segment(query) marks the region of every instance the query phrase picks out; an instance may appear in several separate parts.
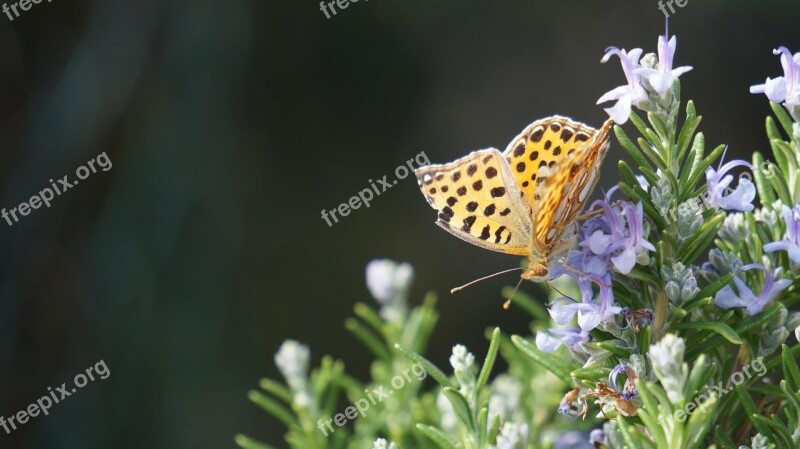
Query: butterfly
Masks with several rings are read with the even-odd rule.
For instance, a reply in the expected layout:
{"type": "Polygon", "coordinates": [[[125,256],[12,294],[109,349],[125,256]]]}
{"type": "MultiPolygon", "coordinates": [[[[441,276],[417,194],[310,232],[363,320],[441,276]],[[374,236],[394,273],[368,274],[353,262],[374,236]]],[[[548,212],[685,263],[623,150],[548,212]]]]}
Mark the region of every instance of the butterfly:
{"type": "Polygon", "coordinates": [[[511,141],[503,153],[494,148],[475,151],[449,164],[430,165],[416,169],[415,174],[421,190],[428,202],[438,213],[436,224],[452,234],[474,245],[497,252],[528,257],[529,263],[521,275],[522,279],[538,282],[548,281],[560,273],[561,260],[575,243],[577,218],[599,178],[599,169],[609,147],[609,135],[613,120],[607,120],[599,130],[562,116],[554,116],[533,122],[511,141]]]}

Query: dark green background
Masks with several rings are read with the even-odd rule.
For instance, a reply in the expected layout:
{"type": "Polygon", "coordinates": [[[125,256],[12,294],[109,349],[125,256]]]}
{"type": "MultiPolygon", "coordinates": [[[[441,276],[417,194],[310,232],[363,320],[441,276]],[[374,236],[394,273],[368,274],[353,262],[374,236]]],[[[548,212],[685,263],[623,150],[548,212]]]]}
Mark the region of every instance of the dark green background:
{"type": "MultiPolygon", "coordinates": [[[[330,228],[320,219],[320,210],[333,208],[422,150],[435,162],[445,162],[484,146],[504,147],[528,122],[557,112],[598,126],[606,116],[595,100],[624,81],[618,62],[599,64],[606,45],[654,49],[665,20],[655,1],[546,1],[362,0],[327,21],[315,1],[209,0],[55,1],[36,5],[13,23],[0,16],[0,207],[11,208],[105,150],[114,168],[97,174],[12,227],[0,222],[0,415],[8,417],[102,358],[112,375],[89,386],[8,436],[0,430],[0,448],[233,448],[233,435],[240,431],[279,445],[284,430],[245,399],[262,375],[278,376],[271,357],[284,337],[310,343],[315,361],[324,353],[345,359],[353,374],[365,376],[369,359],[341,325],[356,300],[368,300],[362,267],[373,257],[387,256],[414,263],[416,271],[415,299],[431,288],[440,292],[479,276],[516,265],[519,259],[470,247],[433,226],[434,216],[410,177],[330,228]]],[[[765,97],[750,95],[747,86],[781,74],[779,60],[770,51],[779,44],[800,52],[800,5],[795,1],[692,1],[672,17],[670,27],[678,36],[677,64],[696,66],[683,79],[684,96],[696,100],[709,146],[726,143],[739,158],[767,147],[762,123],[769,110],[765,97]]],[[[499,288],[516,280],[512,274],[440,300],[441,317],[430,354],[442,366],[453,343],[466,343],[479,355],[484,352],[483,328],[495,324],[510,332],[524,332],[527,324],[519,312],[502,312],[499,288]]],[[[618,180],[616,147],[607,159],[600,186],[608,189],[618,180]]]]}

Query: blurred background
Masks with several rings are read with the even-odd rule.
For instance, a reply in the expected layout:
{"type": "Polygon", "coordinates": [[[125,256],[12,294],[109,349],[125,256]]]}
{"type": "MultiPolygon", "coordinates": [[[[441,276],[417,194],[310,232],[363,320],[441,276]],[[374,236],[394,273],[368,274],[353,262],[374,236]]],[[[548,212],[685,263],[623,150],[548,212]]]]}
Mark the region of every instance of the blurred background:
{"type": "MultiPolygon", "coordinates": [[[[272,356],[284,338],[294,338],[311,345],[314,364],[326,353],[346,360],[349,372],[364,378],[368,370],[369,356],[342,326],[355,301],[369,301],[362,269],[371,258],[382,256],[410,262],[416,267],[415,298],[430,290],[440,291],[441,320],[428,355],[443,367],[452,345],[465,342],[480,359],[485,351],[484,328],[497,324],[507,332],[526,332],[527,317],[501,308],[500,287],[516,282],[516,274],[489,280],[451,297],[448,289],[486,274],[518,265],[518,258],[491,253],[459,241],[433,224],[435,216],[409,177],[329,228],[319,211],[334,208],[414,156],[423,150],[434,163],[446,162],[489,145],[501,148],[532,120],[558,113],[598,126],[606,116],[595,100],[625,81],[617,59],[604,66],[599,62],[607,45],[655,51],[658,34],[664,32],[664,16],[655,1],[359,1],[327,20],[317,1],[211,0],[57,1],[40,3],[12,21],[0,14],[0,207],[12,208],[105,151],[114,167],[97,173],[12,226],[0,220],[0,415],[9,417],[102,359],[111,372],[11,433],[0,430],[0,448],[234,448],[233,434],[243,432],[280,447],[284,430],[245,398],[261,376],[279,377],[272,356]]],[[[800,4],[795,1],[691,0],[670,19],[670,30],[679,36],[676,64],[696,67],[682,78],[684,98],[695,99],[709,147],[727,142],[732,156],[748,158],[753,150],[768,150],[762,124],[770,109],[765,97],[748,94],[748,86],[782,74],[778,58],[770,52],[779,44],[800,52],[800,4]]],[[[608,156],[600,186],[607,189],[618,180],[619,147],[608,156]]],[[[535,285],[523,286],[539,298],[535,285]]]]}

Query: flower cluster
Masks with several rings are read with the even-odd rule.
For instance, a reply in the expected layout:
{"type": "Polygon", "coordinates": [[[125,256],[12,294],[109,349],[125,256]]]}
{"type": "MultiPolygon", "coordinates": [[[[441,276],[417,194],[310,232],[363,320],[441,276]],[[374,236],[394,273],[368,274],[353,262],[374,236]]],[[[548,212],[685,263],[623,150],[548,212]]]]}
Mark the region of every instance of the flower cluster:
{"type": "Polygon", "coordinates": [[[596,201],[590,209],[600,213],[595,217],[591,218],[584,223],[578,235],[579,249],[572,251],[567,259],[566,274],[577,281],[580,291],[580,300],[565,296],[555,299],[550,310],[553,320],[560,325],[568,325],[577,314],[579,328],[551,329],[550,334],[542,333],[537,334],[537,344],[540,350],[551,352],[563,343],[573,351],[581,351],[580,344],[588,341],[588,332],[605,322],[613,321],[622,309],[615,304],[612,283],[612,273],[629,274],[637,263],[649,265],[650,253],[656,249],[646,238],[649,231],[644,219],[642,205],[623,200],[613,205],[607,199],[596,201]],[[595,298],[594,285],[599,289],[599,299],[595,298]]]}
{"type": "Polygon", "coordinates": [[[750,92],[755,94],[762,93],[766,95],[770,101],[784,105],[796,122],[800,122],[800,52],[793,55],[786,47],[782,46],[773,51],[775,55],[779,55],[784,74],[773,79],[767,78],[764,84],[750,86],[750,92]]]}
{"type": "Polygon", "coordinates": [[[608,48],[601,62],[605,63],[613,56],[618,56],[628,83],[627,85],[620,86],[604,94],[596,103],[600,104],[610,101],[616,101],[614,106],[605,110],[616,124],[622,124],[627,122],[633,107],[646,111],[658,110],[660,105],[670,101],[673,85],[680,75],[693,69],[688,66],[672,68],[677,43],[675,36],[669,38],[665,35],[658,38],[658,56],[657,63],[653,63],[655,56],[650,54],[641,59],[643,49],[637,48],[627,51],[613,46],[608,48]]]}
{"type": "MultiPolygon", "coordinates": [[[[646,448],[675,449],[715,447],[800,448],[800,343],[800,312],[790,312],[800,299],[800,55],[778,48],[784,74],[750,90],[768,95],[775,118],[767,118],[767,133],[775,162],[770,164],[756,151],[751,161],[725,159],[727,145],[719,145],[707,152],[694,103],[681,101],[680,77],[692,67],[674,67],[676,37],[659,36],[657,54],[609,47],[601,62],[619,57],[627,83],[603,95],[598,102],[615,101],[606,111],[618,125],[630,122],[638,135],[631,138],[621,126],[614,127],[617,142],[633,163],[618,161],[620,180],[603,198],[593,203],[577,228],[577,243],[553,271],[562,275],[548,283],[546,302],[510,288],[510,303],[531,315],[533,335],[503,335],[498,327],[487,334],[489,345],[482,362],[463,345],[453,345],[448,369],[441,369],[423,356],[437,319],[434,294],[412,309],[407,299],[414,273],[411,265],[382,259],[370,262],[366,270],[366,285],[378,306],[358,303],[345,326],[376,357],[366,382],[344,373],[344,363],[325,357],[317,370],[309,370],[310,350],[294,340],[285,342],[274,358],[286,384],[265,379],[249,398],[287,425],[286,441],[292,449],[407,449],[428,448],[523,449],[646,448]],[[354,427],[322,435],[315,428],[343,398],[362,398],[368,386],[385,385],[410,362],[421,365],[436,383],[429,388],[414,382],[380,403],[382,410],[353,419],[354,427]],[[774,374],[731,384],[734,375],[760,357],[774,374]],[[507,371],[494,373],[497,358],[503,358],[507,371]],[[713,388],[722,394],[699,399],[713,388]],[[733,171],[744,171],[734,185],[733,171]]],[[[235,440],[244,449],[269,447],[239,434],[235,440]]]]}

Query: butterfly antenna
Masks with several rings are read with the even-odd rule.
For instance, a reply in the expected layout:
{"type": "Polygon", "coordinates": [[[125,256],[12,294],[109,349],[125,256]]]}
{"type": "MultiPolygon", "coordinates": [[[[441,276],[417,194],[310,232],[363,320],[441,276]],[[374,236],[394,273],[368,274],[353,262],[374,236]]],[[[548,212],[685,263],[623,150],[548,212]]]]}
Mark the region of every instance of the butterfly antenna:
{"type": "Polygon", "coordinates": [[[554,286],[548,282],[547,284],[549,288],[550,288],[556,291],[563,296],[571,299],[575,299],[573,298],[572,298],[567,295],[554,286]]]}
{"type": "Polygon", "coordinates": [[[518,282],[509,298],[508,297],[502,306],[504,310],[508,310],[510,308],[511,302],[513,298],[521,284],[524,278],[520,278],[519,282],[518,282]]]}
{"type": "Polygon", "coordinates": [[[519,267],[517,268],[509,269],[486,276],[472,281],[459,287],[451,289],[451,295],[469,286],[481,281],[500,275],[514,271],[521,270],[525,267],[519,267]]]}

